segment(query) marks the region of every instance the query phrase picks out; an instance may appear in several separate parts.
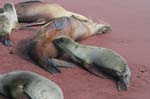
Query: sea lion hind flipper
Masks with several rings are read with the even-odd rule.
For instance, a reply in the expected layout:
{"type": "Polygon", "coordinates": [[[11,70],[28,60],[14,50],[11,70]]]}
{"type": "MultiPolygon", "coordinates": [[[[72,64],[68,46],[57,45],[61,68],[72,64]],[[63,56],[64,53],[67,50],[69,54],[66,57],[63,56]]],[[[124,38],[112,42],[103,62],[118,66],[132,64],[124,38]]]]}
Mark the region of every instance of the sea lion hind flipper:
{"type": "Polygon", "coordinates": [[[62,73],[61,72],[57,65],[54,63],[53,62],[51,59],[48,59],[47,62],[47,66],[44,66],[43,68],[52,74],[58,73],[62,73]]]}
{"type": "Polygon", "coordinates": [[[98,68],[95,67],[97,66],[90,64],[84,64],[84,65],[88,71],[94,74],[99,77],[104,78],[110,78],[104,74],[103,71],[102,71],[98,68]]]}
{"type": "Polygon", "coordinates": [[[59,67],[63,67],[68,68],[76,67],[76,64],[69,62],[57,59],[55,59],[53,58],[52,60],[54,64],[55,64],[59,67]]]}

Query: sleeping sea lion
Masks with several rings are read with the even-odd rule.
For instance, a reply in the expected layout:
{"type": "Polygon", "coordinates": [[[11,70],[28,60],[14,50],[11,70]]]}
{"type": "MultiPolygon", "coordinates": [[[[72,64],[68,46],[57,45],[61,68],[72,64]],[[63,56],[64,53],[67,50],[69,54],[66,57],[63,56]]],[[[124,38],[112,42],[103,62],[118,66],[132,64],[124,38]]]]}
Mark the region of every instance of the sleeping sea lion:
{"type": "Polygon", "coordinates": [[[32,60],[36,63],[41,67],[47,71],[51,73],[57,73],[61,71],[57,68],[56,64],[53,63],[52,58],[56,58],[59,56],[61,56],[61,53],[57,50],[55,46],[53,45],[52,40],[61,35],[66,35],[72,38],[73,40],[78,41],[88,37],[92,35],[105,33],[109,31],[110,30],[110,26],[106,24],[98,24],[91,21],[86,21],[88,22],[81,21],[73,17],[63,17],[59,18],[56,18],[54,19],[49,23],[42,27],[38,33],[36,33],[34,37],[29,41],[28,48],[28,53],[32,60]]]}
{"type": "Polygon", "coordinates": [[[13,29],[17,28],[18,24],[18,21],[16,11],[14,6],[15,5],[11,3],[7,3],[5,4],[3,10],[4,8],[4,12],[2,13],[0,13],[0,39],[3,44],[7,46],[12,46],[12,41],[11,43],[10,37],[12,29],[13,29]]]}
{"type": "MultiPolygon", "coordinates": [[[[60,5],[58,4],[45,2],[39,1],[31,1],[33,0],[29,1],[22,2],[15,4],[16,12],[17,10],[18,19],[20,23],[32,23],[32,22],[36,24],[42,24],[46,23],[52,19],[61,17],[66,16],[68,17],[73,16],[81,20],[87,21],[89,19],[84,16],[73,12],[72,12],[68,10],[67,10],[60,5]]],[[[4,9],[0,9],[2,13],[2,11],[4,9]]]]}
{"type": "Polygon", "coordinates": [[[129,86],[131,74],[131,72],[129,68],[127,63],[124,58],[117,53],[109,49],[100,47],[95,47],[91,46],[81,45],[75,42],[70,38],[66,36],[59,36],[53,40],[53,44],[54,42],[55,46],[57,46],[59,50],[61,50],[69,55],[69,59],[70,58],[75,62],[81,65],[90,72],[96,75],[101,77],[102,75],[100,74],[104,73],[115,78],[118,82],[118,89],[121,90],[127,90],[129,86]]]}
{"type": "Polygon", "coordinates": [[[1,75],[0,76],[0,94],[4,95],[5,96],[10,98],[11,99],[64,99],[64,97],[62,91],[58,85],[57,85],[53,82],[48,79],[45,78],[37,74],[32,72],[26,71],[16,70],[18,71],[14,71],[1,75]]]}

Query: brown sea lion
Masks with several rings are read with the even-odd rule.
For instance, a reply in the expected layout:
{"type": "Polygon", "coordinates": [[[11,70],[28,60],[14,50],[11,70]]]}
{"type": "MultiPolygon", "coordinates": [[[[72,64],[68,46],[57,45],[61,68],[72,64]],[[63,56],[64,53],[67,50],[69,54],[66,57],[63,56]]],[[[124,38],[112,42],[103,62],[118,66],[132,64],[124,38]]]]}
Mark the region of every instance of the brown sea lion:
{"type": "Polygon", "coordinates": [[[15,5],[11,3],[7,3],[5,4],[3,10],[4,8],[4,12],[2,13],[0,13],[0,39],[4,45],[9,46],[13,45],[12,44],[11,39],[10,41],[10,37],[12,29],[15,29],[18,25],[18,21],[16,11],[14,6],[15,5]]]}
{"type": "MultiPolygon", "coordinates": [[[[15,6],[17,13],[19,22],[24,23],[28,23],[35,22],[35,24],[43,24],[51,20],[52,19],[61,17],[66,16],[68,17],[73,16],[81,20],[87,21],[89,19],[84,16],[67,10],[60,5],[58,4],[45,2],[39,1],[24,1],[26,2],[22,2],[15,4],[15,6]]],[[[2,11],[4,9],[1,9],[1,13],[2,11]]]]}
{"type": "Polygon", "coordinates": [[[81,21],[73,17],[60,17],[62,18],[58,18],[54,19],[49,23],[42,27],[42,29],[33,37],[29,43],[28,50],[27,48],[29,56],[41,67],[45,69],[47,71],[51,73],[57,73],[61,71],[55,66],[55,65],[51,59],[52,58],[56,58],[61,55],[60,54],[59,52],[54,45],[53,46],[52,40],[61,35],[66,35],[72,38],[73,40],[78,41],[95,34],[100,34],[105,33],[110,30],[110,26],[106,24],[98,24],[93,22],[87,21],[88,22],[81,21]]]}
{"type": "Polygon", "coordinates": [[[66,36],[59,36],[53,40],[53,42],[58,48],[64,52],[66,52],[73,61],[81,65],[90,72],[96,75],[101,77],[102,75],[100,74],[104,73],[113,77],[117,79],[118,83],[118,89],[121,90],[127,90],[129,86],[131,74],[131,72],[129,68],[127,63],[124,58],[114,51],[111,50],[106,48],[81,45],[75,42],[74,41],[74,40],[66,36]]]}
{"type": "Polygon", "coordinates": [[[64,97],[61,89],[60,88],[60,87],[50,80],[43,77],[35,73],[29,71],[25,71],[17,70],[18,71],[14,71],[0,75],[0,94],[4,95],[5,96],[10,98],[11,99],[64,99],[64,97]]]}

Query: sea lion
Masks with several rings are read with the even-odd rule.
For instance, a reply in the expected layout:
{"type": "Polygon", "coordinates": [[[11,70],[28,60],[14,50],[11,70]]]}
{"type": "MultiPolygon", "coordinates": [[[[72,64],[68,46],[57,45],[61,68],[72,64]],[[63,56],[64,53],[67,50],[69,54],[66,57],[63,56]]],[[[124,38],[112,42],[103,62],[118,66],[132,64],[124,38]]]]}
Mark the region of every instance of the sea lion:
{"type": "MultiPolygon", "coordinates": [[[[30,1],[20,2],[16,4],[15,3],[16,12],[17,10],[18,19],[20,23],[30,23],[34,22],[36,24],[42,24],[46,23],[52,19],[61,17],[66,16],[68,17],[73,16],[81,20],[87,21],[89,19],[84,16],[73,12],[72,12],[68,10],[67,10],[60,5],[58,4],[45,2],[39,1],[31,1],[33,0],[30,1]]],[[[2,11],[4,9],[0,9],[2,13],[2,11]]]]}
{"type": "Polygon", "coordinates": [[[12,41],[11,43],[10,37],[12,29],[13,29],[17,28],[18,24],[18,21],[16,11],[13,3],[7,3],[5,4],[3,10],[4,8],[4,12],[2,13],[0,13],[0,39],[4,45],[8,46],[12,46],[12,41]]]}
{"type": "Polygon", "coordinates": [[[61,35],[66,35],[72,38],[73,40],[78,41],[88,37],[92,35],[105,33],[109,31],[110,29],[110,25],[104,24],[98,24],[91,21],[84,22],[77,19],[73,17],[63,17],[59,18],[52,19],[51,22],[42,27],[38,33],[36,33],[34,37],[30,40],[27,48],[29,56],[31,57],[31,59],[41,67],[47,71],[51,73],[57,73],[61,71],[57,68],[56,64],[53,63],[52,58],[56,58],[59,56],[61,56],[61,53],[57,50],[55,46],[53,45],[52,40],[61,35]]]}
{"type": "Polygon", "coordinates": [[[59,36],[53,40],[54,45],[56,46],[61,50],[69,55],[69,59],[70,58],[75,62],[81,65],[90,72],[98,76],[103,76],[100,74],[104,73],[115,78],[118,82],[118,84],[117,85],[119,90],[127,90],[129,86],[131,74],[131,72],[129,68],[127,63],[124,58],[114,51],[106,48],[81,45],[75,42],[74,41],[74,40],[66,36],[59,36]]]}
{"type": "Polygon", "coordinates": [[[61,89],[60,88],[60,87],[50,80],[43,77],[35,73],[28,71],[27,71],[18,70],[14,71],[0,75],[0,93],[5,96],[10,98],[11,99],[64,99],[64,97],[61,89]]]}

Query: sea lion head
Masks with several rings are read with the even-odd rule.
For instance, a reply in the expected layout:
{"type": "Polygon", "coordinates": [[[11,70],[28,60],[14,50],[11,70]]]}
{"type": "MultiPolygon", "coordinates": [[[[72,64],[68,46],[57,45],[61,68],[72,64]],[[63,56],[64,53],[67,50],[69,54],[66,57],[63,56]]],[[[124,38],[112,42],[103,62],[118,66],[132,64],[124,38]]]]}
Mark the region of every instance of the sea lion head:
{"type": "Polygon", "coordinates": [[[92,32],[92,33],[99,34],[107,33],[107,32],[111,31],[111,26],[109,24],[102,22],[104,23],[98,22],[100,23],[95,22],[91,19],[88,20],[90,21],[86,21],[85,24],[87,24],[87,25],[90,29],[92,32]]]}
{"type": "Polygon", "coordinates": [[[65,48],[73,48],[77,46],[77,44],[73,41],[74,40],[70,38],[70,37],[62,35],[63,36],[60,36],[54,39],[53,41],[54,45],[55,45],[59,48],[64,50],[68,50],[65,48]]]}
{"type": "Polygon", "coordinates": [[[12,12],[14,9],[14,5],[11,3],[6,3],[4,6],[4,12],[12,12]]]}
{"type": "Polygon", "coordinates": [[[119,78],[118,86],[117,86],[119,91],[123,90],[127,91],[130,85],[131,76],[131,72],[127,64],[123,65],[126,67],[124,71],[125,72],[121,72],[123,73],[117,75],[121,76],[119,78]]]}
{"type": "Polygon", "coordinates": [[[15,23],[13,27],[14,28],[15,28],[18,22],[17,13],[15,7],[13,3],[7,3],[5,4],[3,9],[5,10],[3,11],[11,15],[8,16],[12,18],[10,18],[11,20],[12,21],[15,23]]]}

